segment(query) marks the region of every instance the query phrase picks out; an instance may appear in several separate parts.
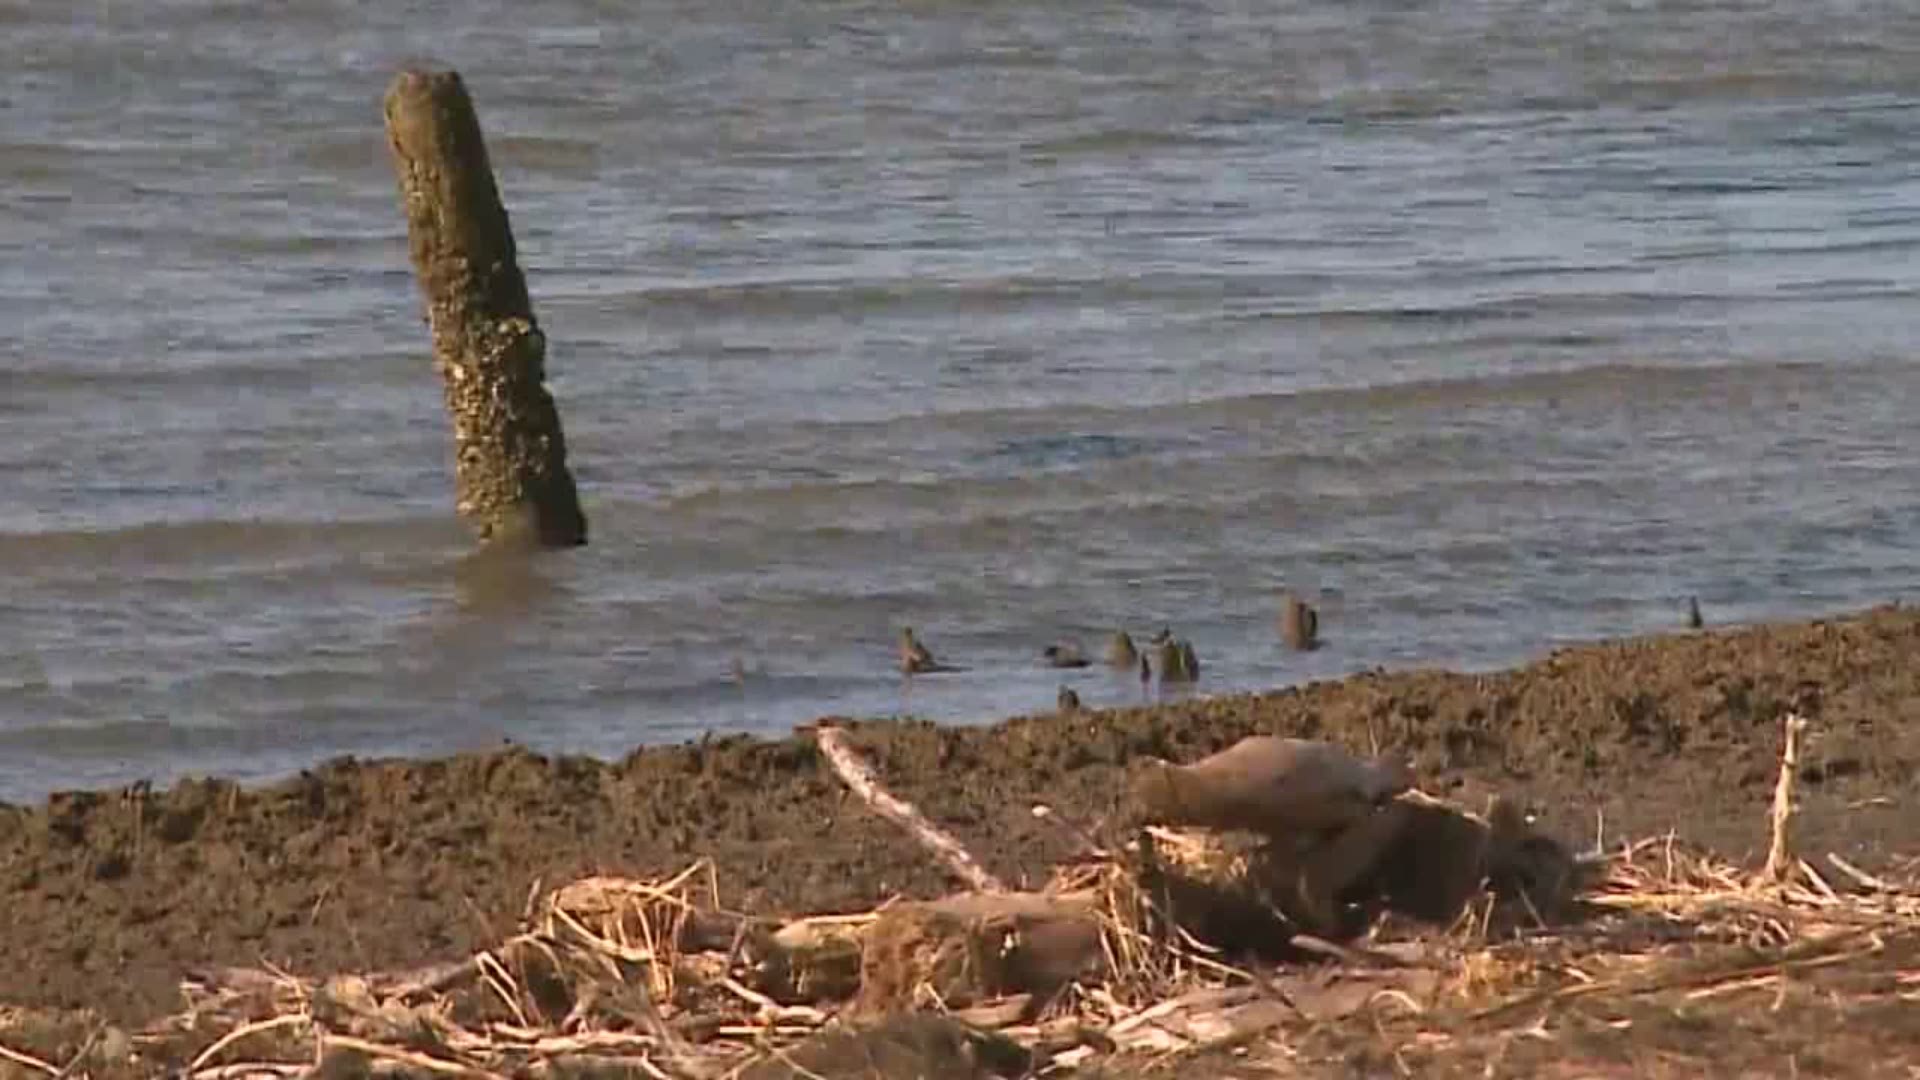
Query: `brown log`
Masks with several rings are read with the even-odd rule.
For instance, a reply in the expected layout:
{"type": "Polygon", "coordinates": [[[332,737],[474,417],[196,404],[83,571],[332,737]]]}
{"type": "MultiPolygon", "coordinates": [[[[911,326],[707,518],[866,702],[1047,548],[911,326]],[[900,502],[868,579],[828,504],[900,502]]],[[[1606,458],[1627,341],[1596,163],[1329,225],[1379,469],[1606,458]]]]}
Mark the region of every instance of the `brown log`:
{"type": "Polygon", "coordinates": [[[426,303],[434,353],[454,431],[458,512],[472,524],[482,541],[557,547],[586,543],[586,522],[566,460],[565,442],[555,404],[544,386],[545,338],[535,319],[473,105],[457,73],[407,70],[396,76],[384,99],[386,126],[409,230],[411,259],[426,303]]]}
{"type": "Polygon", "coordinates": [[[855,1012],[873,1014],[907,1010],[935,1002],[946,1008],[965,1009],[1013,995],[1028,995],[1028,1011],[1043,1009],[1066,984],[1098,966],[1103,956],[1101,928],[1090,894],[1051,895],[996,892],[960,894],[933,901],[900,903],[884,910],[864,936],[860,990],[855,1012]]]}
{"type": "Polygon", "coordinates": [[[802,919],[782,927],[760,943],[760,954],[754,968],[754,988],[785,1005],[847,1000],[859,990],[863,938],[869,924],[829,917],[822,919],[802,919]]]}
{"type": "Polygon", "coordinates": [[[904,828],[936,857],[945,867],[970,888],[983,892],[1004,892],[1007,887],[984,868],[958,840],[935,825],[910,804],[894,796],[881,787],[845,740],[844,731],[831,723],[821,723],[815,730],[816,739],[823,755],[850,789],[876,812],[904,828]]]}

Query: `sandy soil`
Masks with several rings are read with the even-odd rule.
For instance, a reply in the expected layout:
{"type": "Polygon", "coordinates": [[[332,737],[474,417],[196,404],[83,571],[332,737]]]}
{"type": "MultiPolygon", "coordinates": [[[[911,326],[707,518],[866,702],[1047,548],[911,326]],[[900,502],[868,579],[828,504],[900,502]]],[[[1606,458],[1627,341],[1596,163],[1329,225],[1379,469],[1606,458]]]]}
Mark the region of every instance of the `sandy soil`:
{"type": "MultiPolygon", "coordinates": [[[[638,751],[621,762],[542,757],[519,749],[434,761],[329,763],[282,784],[255,790],[209,780],[157,791],[58,794],[38,808],[0,808],[1,1004],[93,1010],[126,1024],[178,1007],[180,976],[197,965],[269,963],[302,973],[398,968],[461,955],[510,933],[536,887],[594,871],[654,877],[709,856],[730,904],[766,913],[867,908],[893,894],[936,895],[952,886],[920,851],[850,798],[805,740],[724,739],[638,751]]],[[[1136,709],[1016,718],[991,727],[956,729],[903,721],[860,724],[853,734],[886,784],[956,831],[1005,880],[1038,882],[1071,841],[1029,810],[1043,800],[1070,818],[1094,824],[1115,811],[1123,763],[1142,753],[1189,759],[1255,732],[1316,735],[1410,754],[1426,787],[1472,800],[1497,789],[1530,798],[1562,835],[1585,846],[1603,812],[1609,838],[1671,830],[1742,859],[1763,845],[1782,711],[1795,708],[1815,721],[1803,776],[1802,846],[1837,851],[1870,868],[1920,852],[1914,765],[1920,758],[1920,614],[1895,608],[1817,622],[1654,637],[1564,650],[1521,670],[1481,676],[1428,671],[1360,676],[1278,692],[1136,709]]]]}

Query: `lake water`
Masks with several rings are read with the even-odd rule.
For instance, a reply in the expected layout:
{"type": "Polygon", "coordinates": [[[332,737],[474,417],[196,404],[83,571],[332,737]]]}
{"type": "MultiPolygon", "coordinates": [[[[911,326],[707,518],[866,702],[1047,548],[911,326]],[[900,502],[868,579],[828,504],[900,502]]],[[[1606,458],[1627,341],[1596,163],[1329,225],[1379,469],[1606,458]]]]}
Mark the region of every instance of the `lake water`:
{"type": "Polygon", "coordinates": [[[0,800],[193,772],[269,778],[336,754],[427,754],[516,742],[607,755],[708,730],[775,732],[831,711],[974,722],[1050,708],[1061,680],[1092,704],[1139,700],[1138,683],[1097,670],[1061,678],[1035,661],[1054,637],[1173,627],[1199,647],[1206,693],[1271,686],[1378,665],[1501,666],[1573,640],[1677,627],[1690,593],[1717,623],[1833,611],[1892,599],[1920,585],[1920,8],[1907,3],[1253,0],[513,3],[348,5],[18,0],[0,7],[0,633],[0,800]],[[459,68],[476,98],[532,289],[593,543],[516,570],[474,561],[453,510],[449,440],[381,126],[380,95],[400,65],[422,58],[459,68]],[[1285,653],[1272,628],[1283,586],[1319,599],[1327,649],[1285,653]],[[891,664],[901,624],[969,671],[904,685],[891,664]]]}

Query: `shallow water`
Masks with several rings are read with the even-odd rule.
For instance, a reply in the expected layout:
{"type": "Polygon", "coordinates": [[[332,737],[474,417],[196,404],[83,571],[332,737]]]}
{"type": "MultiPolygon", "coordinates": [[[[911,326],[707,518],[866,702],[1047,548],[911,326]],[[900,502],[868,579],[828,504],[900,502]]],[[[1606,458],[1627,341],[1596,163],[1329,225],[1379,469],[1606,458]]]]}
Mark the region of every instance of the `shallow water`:
{"type": "MultiPolygon", "coordinates": [[[[861,3],[480,3],[451,31],[429,6],[30,3],[0,11],[0,491],[0,800],[190,772],[270,777],[334,754],[436,753],[512,740],[603,755],[713,729],[779,732],[822,713],[912,713],[959,722],[1050,708],[1059,678],[1034,660],[1054,637],[1173,626],[1199,646],[1206,693],[1272,685],[1383,664],[1501,665],[1568,641],[1677,626],[1689,593],[1715,622],[1797,615],[1881,602],[1920,585],[1920,371],[1910,354],[1920,258],[1920,16],[1904,4],[1483,2],[861,3]],[[452,511],[448,439],[380,125],[379,97],[396,67],[420,56],[458,66],[476,97],[552,353],[549,365],[593,531],[592,545],[517,570],[474,559],[452,511]],[[1281,652],[1272,625],[1283,584],[1317,596],[1330,645],[1308,656],[1281,652]],[[968,671],[903,685],[890,663],[902,623],[968,671]]],[[[1090,704],[1139,700],[1137,683],[1096,670],[1066,677],[1090,704]]]]}

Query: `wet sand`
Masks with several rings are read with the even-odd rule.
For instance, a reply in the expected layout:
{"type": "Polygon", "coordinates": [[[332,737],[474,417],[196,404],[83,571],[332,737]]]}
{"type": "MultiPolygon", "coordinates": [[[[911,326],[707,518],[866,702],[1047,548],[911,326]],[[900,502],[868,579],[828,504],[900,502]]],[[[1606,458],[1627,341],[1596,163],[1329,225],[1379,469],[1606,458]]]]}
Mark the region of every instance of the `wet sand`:
{"type": "MultiPolygon", "coordinates": [[[[128,1024],[177,1008],[179,978],[196,965],[272,963],[298,973],[399,968],[459,956],[510,933],[534,889],[588,873],[658,876],[711,857],[727,904],[766,913],[866,908],[894,894],[939,895],[952,885],[915,846],[850,798],[804,736],[778,741],[731,738],[638,751],[620,762],[544,757],[516,748],[441,760],[331,763],[259,790],[204,780],[166,790],[59,794],[38,807],[0,808],[1,1005],[91,1009],[128,1024]]],[[[1797,708],[1814,722],[1804,761],[1799,841],[1807,851],[1835,850],[1870,868],[1920,852],[1914,767],[1920,760],[1920,613],[1887,607],[1832,620],[1658,636],[1563,650],[1522,669],[1482,676],[1430,671],[1364,675],[1271,693],[1133,709],[1027,716],[976,729],[893,721],[858,724],[852,734],[886,784],[952,829],[1006,881],[1038,883],[1072,841],[1029,811],[1042,800],[1071,819],[1094,826],[1115,809],[1123,763],[1142,753],[1188,759],[1255,732],[1315,735],[1410,755],[1426,788],[1473,800],[1497,789],[1532,799],[1552,828],[1582,847],[1593,840],[1598,811],[1610,839],[1670,830],[1741,859],[1762,850],[1782,712],[1797,708]]]]}

